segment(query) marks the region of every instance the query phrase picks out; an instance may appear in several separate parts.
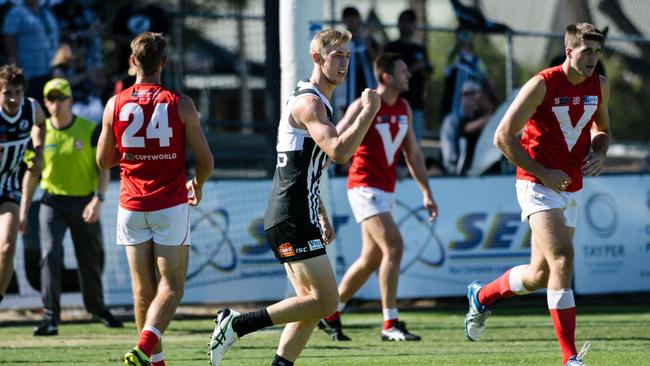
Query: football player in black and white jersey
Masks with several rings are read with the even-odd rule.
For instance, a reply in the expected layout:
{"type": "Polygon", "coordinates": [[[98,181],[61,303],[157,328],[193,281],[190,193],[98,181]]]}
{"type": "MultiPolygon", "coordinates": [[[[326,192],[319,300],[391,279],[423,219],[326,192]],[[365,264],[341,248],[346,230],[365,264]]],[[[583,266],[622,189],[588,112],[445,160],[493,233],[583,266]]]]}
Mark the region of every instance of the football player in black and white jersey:
{"type": "Polygon", "coordinates": [[[20,202],[26,200],[22,193],[29,175],[24,173],[26,168],[35,176],[40,175],[42,164],[41,150],[45,135],[44,121],[45,115],[39,103],[35,99],[25,97],[26,82],[22,70],[14,65],[5,65],[0,68],[0,300],[1,302],[9,285],[13,274],[13,262],[18,231],[25,231],[27,214],[31,202],[20,202]],[[28,161],[24,162],[27,149],[31,150],[28,161]]]}
{"type": "Polygon", "coordinates": [[[331,314],[337,307],[339,300],[335,276],[326,255],[325,246],[334,240],[334,233],[319,197],[319,180],[328,158],[338,163],[344,163],[350,158],[362,141],[381,104],[380,98],[374,90],[367,89],[361,94],[362,110],[350,128],[339,134],[331,120],[332,109],[329,100],[336,86],[344,80],[348,69],[350,53],[349,49],[350,33],[327,29],[316,34],[310,44],[310,53],[315,66],[309,80],[299,82],[293,94],[289,99],[278,127],[277,164],[265,219],[265,229],[269,243],[277,259],[284,264],[289,279],[297,295],[286,299],[257,311],[241,314],[229,309],[220,309],[210,344],[211,365],[218,365],[224,354],[238,338],[265,327],[273,325],[286,324],[272,365],[292,365],[300,354],[321,317],[331,314]]]}

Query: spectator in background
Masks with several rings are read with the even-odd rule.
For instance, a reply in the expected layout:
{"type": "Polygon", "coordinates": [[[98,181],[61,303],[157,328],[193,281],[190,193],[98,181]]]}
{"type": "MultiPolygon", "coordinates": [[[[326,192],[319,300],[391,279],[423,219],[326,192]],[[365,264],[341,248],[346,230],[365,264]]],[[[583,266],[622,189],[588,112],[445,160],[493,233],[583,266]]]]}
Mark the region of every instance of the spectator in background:
{"type": "MultiPolygon", "coordinates": [[[[80,58],[78,64],[82,65],[92,77],[87,80],[89,83],[84,94],[91,92],[95,95],[99,96],[100,91],[105,87],[106,83],[105,69],[103,60],[102,43],[100,32],[101,25],[86,2],[79,0],[64,0],[53,6],[52,10],[58,21],[62,35],[61,39],[66,40],[77,48],[76,57],[80,58]]],[[[72,88],[75,98],[75,102],[79,100],[77,93],[79,90],[80,85],[72,84],[72,88]]],[[[90,116],[82,114],[86,117],[90,116]]]]}
{"type": "Polygon", "coordinates": [[[147,0],[134,0],[127,3],[118,10],[113,25],[113,31],[114,39],[117,44],[117,64],[116,73],[119,80],[116,86],[116,93],[132,85],[135,80],[135,72],[129,69],[129,58],[131,54],[130,44],[134,37],[145,32],[150,32],[161,33],[165,36],[168,36],[169,28],[169,24],[163,8],[157,5],[153,1],[147,0]]]}
{"type": "MultiPolygon", "coordinates": [[[[0,31],[1,33],[4,26],[4,21],[5,17],[8,12],[14,5],[13,0],[0,0],[0,31]]],[[[8,55],[4,40],[0,41],[0,65],[8,64],[8,55]]]]}
{"type": "Polygon", "coordinates": [[[103,113],[103,106],[100,96],[102,86],[98,83],[93,82],[98,78],[101,78],[103,74],[97,75],[94,70],[88,69],[85,64],[85,56],[86,48],[80,46],[78,41],[70,40],[63,40],[52,61],[51,73],[54,78],[60,78],[68,80],[73,91],[73,97],[72,112],[77,115],[81,115],[96,123],[100,123],[103,113]]]}
{"type": "Polygon", "coordinates": [[[440,108],[440,116],[445,117],[451,113],[462,114],[461,99],[461,90],[466,80],[470,78],[477,80],[488,88],[490,93],[492,93],[492,85],[484,66],[480,59],[474,52],[474,33],[466,29],[458,29],[456,33],[456,42],[448,56],[444,79],[444,83],[441,103],[440,108]]]}
{"type": "Polygon", "coordinates": [[[491,118],[496,106],[495,99],[484,84],[475,79],[466,79],[462,86],[460,94],[461,104],[459,113],[449,112],[442,123],[440,135],[443,165],[447,174],[458,175],[465,175],[472,164],[475,148],[483,128],[491,118]]]}
{"type": "Polygon", "coordinates": [[[379,47],[377,43],[370,35],[364,27],[363,21],[359,12],[355,7],[345,7],[342,13],[342,20],[346,28],[352,36],[350,44],[350,57],[348,73],[344,82],[335,90],[334,99],[338,115],[335,119],[340,118],[351,103],[360,96],[365,88],[376,88],[377,84],[373,71],[373,61],[379,51],[379,47]]]}
{"type": "MultiPolygon", "coordinates": [[[[99,170],[95,162],[95,154],[101,125],[72,114],[72,93],[69,83],[63,79],[52,79],[45,85],[43,93],[50,116],[45,122],[46,128],[45,147],[43,151],[43,168],[41,182],[42,196],[39,213],[39,225],[41,244],[41,290],[44,307],[44,318],[33,331],[34,336],[49,336],[58,334],[61,308],[60,303],[62,282],[61,273],[63,261],[63,241],[66,230],[70,228],[79,270],[79,277],[85,306],[94,318],[108,327],[122,327],[122,323],[111,314],[104,303],[101,277],[104,264],[104,255],[101,226],[99,220],[101,207],[110,177],[109,170],[99,170]]],[[[26,190],[26,201],[30,203],[39,177],[27,171],[25,180],[26,190]]],[[[21,222],[27,222],[27,212],[21,212],[21,222]]]]}
{"type": "Polygon", "coordinates": [[[8,11],[5,17],[3,28],[4,40],[8,55],[8,62],[16,64],[22,68],[28,83],[26,96],[34,98],[42,104],[43,100],[42,90],[45,84],[50,78],[50,64],[59,43],[59,26],[53,14],[45,7],[41,7],[39,0],[25,0],[25,5],[16,5],[8,11]]]}
{"type": "Polygon", "coordinates": [[[407,65],[412,76],[409,82],[409,90],[401,95],[411,104],[413,116],[413,130],[418,141],[420,141],[424,127],[425,111],[425,101],[428,83],[433,72],[433,68],[429,60],[425,47],[419,44],[415,43],[412,39],[415,33],[417,17],[415,11],[408,9],[399,14],[398,23],[400,35],[399,39],[387,44],[384,51],[394,53],[400,54],[407,65]]]}

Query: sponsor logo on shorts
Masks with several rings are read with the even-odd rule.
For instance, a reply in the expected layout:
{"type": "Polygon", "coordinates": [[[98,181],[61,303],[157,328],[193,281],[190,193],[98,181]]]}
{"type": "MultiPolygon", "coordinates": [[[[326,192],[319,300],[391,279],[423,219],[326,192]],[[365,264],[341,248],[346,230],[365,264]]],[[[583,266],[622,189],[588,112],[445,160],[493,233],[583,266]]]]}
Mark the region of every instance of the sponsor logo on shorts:
{"type": "Polygon", "coordinates": [[[293,247],[289,242],[285,242],[278,247],[278,252],[280,257],[283,258],[295,256],[295,251],[293,247]]]}
{"type": "Polygon", "coordinates": [[[309,250],[310,249],[306,247],[302,247],[300,248],[296,248],[296,253],[300,254],[305,253],[307,253],[309,250]]]}
{"type": "Polygon", "coordinates": [[[320,239],[316,239],[308,241],[309,249],[310,251],[314,251],[319,249],[323,249],[324,247],[320,239]]]}

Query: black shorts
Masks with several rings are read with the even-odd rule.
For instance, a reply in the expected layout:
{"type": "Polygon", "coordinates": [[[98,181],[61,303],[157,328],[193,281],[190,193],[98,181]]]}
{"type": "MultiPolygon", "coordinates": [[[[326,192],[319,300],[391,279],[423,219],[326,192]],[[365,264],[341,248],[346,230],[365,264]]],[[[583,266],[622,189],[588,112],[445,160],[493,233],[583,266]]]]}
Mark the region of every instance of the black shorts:
{"type": "Polygon", "coordinates": [[[21,197],[21,192],[19,191],[14,191],[10,192],[6,192],[5,194],[1,194],[0,197],[0,204],[4,203],[5,202],[12,202],[17,204],[20,205],[21,197]]]}
{"type": "Polygon", "coordinates": [[[319,228],[305,220],[297,220],[293,218],[289,218],[266,230],[267,239],[269,244],[277,259],[282,263],[307,259],[312,258],[326,254],[326,250],[321,238],[322,236],[319,228]]]}

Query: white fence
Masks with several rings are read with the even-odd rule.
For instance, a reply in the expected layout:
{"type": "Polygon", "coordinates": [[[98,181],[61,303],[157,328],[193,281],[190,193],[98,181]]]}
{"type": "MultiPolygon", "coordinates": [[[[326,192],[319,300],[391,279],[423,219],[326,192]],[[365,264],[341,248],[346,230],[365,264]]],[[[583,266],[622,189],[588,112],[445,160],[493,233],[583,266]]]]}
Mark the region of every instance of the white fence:
{"type": "MultiPolygon", "coordinates": [[[[419,191],[411,179],[397,184],[398,204],[394,214],[405,239],[406,251],[403,260],[399,289],[399,298],[420,298],[464,295],[466,285],[473,280],[489,281],[508,268],[528,261],[530,233],[527,224],[521,224],[514,191],[514,178],[501,176],[477,178],[431,178],[430,182],[440,209],[440,217],[433,225],[426,221],[419,191]]],[[[267,246],[263,229],[263,218],[270,186],[270,180],[254,181],[224,181],[207,183],[204,192],[204,201],[192,213],[192,249],[184,303],[204,303],[276,300],[284,297],[287,284],[283,267],[277,263],[267,246]]],[[[576,257],[574,290],[579,294],[650,291],[650,175],[619,175],[587,179],[582,194],[582,210],[575,238],[576,257]]],[[[109,305],[132,304],[128,267],[123,249],[115,244],[115,224],[118,184],[112,181],[102,213],[106,255],[106,263],[103,276],[105,296],[109,305]]],[[[335,178],[330,181],[333,220],[337,231],[336,269],[339,276],[354,261],[360,250],[360,234],[347,202],[345,179],[335,178]]],[[[33,283],[38,276],[38,266],[33,257],[37,251],[27,251],[20,239],[15,261],[19,292],[8,293],[1,308],[33,308],[41,306],[40,297],[33,283]]],[[[69,237],[65,245],[66,276],[74,278],[76,265],[69,237]]],[[[365,299],[377,299],[379,295],[376,279],[371,279],[356,296],[365,299]]],[[[82,305],[80,294],[72,292],[64,294],[61,305],[82,305]]]]}

